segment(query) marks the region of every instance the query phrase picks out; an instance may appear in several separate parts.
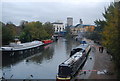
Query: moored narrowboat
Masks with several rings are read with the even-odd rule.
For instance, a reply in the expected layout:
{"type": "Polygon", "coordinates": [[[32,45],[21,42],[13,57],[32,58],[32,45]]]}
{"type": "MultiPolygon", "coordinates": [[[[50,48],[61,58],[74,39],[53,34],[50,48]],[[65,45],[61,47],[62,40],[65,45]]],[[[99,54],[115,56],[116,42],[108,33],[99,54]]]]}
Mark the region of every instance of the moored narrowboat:
{"type": "Polygon", "coordinates": [[[71,52],[74,54],[70,55],[70,58],[69,58],[59,65],[58,73],[56,77],[56,80],[59,81],[70,81],[75,74],[76,74],[80,67],[84,64],[91,49],[89,44],[83,44],[85,45],[82,44],[72,50],[73,51],[74,49],[74,52],[71,52]]]}

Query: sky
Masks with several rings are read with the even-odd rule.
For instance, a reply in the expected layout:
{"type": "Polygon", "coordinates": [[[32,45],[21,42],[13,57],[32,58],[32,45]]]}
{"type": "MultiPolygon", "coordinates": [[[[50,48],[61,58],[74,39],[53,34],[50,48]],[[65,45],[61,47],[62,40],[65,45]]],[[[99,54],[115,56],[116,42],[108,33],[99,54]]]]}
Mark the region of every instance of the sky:
{"type": "Polygon", "coordinates": [[[104,13],[105,8],[106,8],[111,4],[109,3],[114,1],[112,0],[2,0],[2,7],[2,22],[7,23],[7,22],[11,22],[16,25],[19,25],[22,20],[29,21],[29,22],[34,21],[39,21],[44,23],[45,22],[52,22],[59,21],[57,20],[64,22],[62,23],[66,23],[67,19],[67,17],[73,17],[74,26],[75,25],[79,23],[79,19],[81,19],[83,20],[83,24],[94,24],[94,21],[98,19],[104,19],[102,15],[102,13],[104,13]]]}

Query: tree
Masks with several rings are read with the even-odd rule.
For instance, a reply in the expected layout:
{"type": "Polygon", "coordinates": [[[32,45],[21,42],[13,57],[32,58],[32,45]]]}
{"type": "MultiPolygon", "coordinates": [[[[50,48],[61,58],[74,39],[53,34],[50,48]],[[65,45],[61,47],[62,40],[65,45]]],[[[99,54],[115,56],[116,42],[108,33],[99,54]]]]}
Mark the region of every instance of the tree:
{"type": "Polygon", "coordinates": [[[25,25],[26,24],[28,23],[28,21],[23,20],[20,22],[20,26],[23,30],[25,25]]]}
{"type": "Polygon", "coordinates": [[[51,38],[51,37],[54,33],[54,29],[53,25],[49,22],[45,22],[47,23],[43,24],[43,28],[44,27],[46,32],[49,34],[49,38],[51,38]]]}
{"type": "Polygon", "coordinates": [[[35,39],[40,40],[41,40],[45,39],[49,37],[49,35],[43,26],[41,22],[37,21],[38,22],[30,22],[25,24],[24,27],[23,31],[20,36],[21,40],[24,42],[32,41],[33,40],[37,40],[35,39]]]}
{"type": "Polygon", "coordinates": [[[103,31],[105,24],[106,26],[106,21],[102,20],[99,19],[99,20],[94,21],[94,22],[96,26],[95,31],[99,32],[99,33],[103,31]]]}
{"type": "Polygon", "coordinates": [[[109,47],[107,48],[112,50],[110,51],[115,53],[116,52],[115,49],[117,48],[115,48],[118,44],[117,45],[118,41],[117,42],[118,38],[119,34],[118,36],[119,32],[118,34],[119,30],[118,25],[119,21],[118,23],[118,18],[120,13],[118,13],[118,4],[116,3],[112,3],[109,7],[105,12],[105,14],[103,14],[103,15],[106,20],[106,24],[103,33],[102,31],[103,39],[104,40],[106,40],[102,42],[104,46],[109,47]]]}
{"type": "Polygon", "coordinates": [[[13,40],[16,35],[16,31],[15,28],[16,26],[15,25],[11,23],[8,23],[5,25],[6,24],[2,24],[2,43],[3,45],[8,44],[13,40]]]}
{"type": "Polygon", "coordinates": [[[111,3],[111,4],[106,10],[105,8],[105,13],[103,15],[105,19],[106,25],[105,23],[104,28],[102,34],[102,44],[106,47],[113,57],[116,65],[118,69],[118,77],[120,77],[120,69],[119,71],[120,65],[120,59],[119,61],[120,57],[120,49],[119,51],[120,47],[120,38],[119,40],[120,36],[120,2],[113,2],[115,3],[111,3]]]}

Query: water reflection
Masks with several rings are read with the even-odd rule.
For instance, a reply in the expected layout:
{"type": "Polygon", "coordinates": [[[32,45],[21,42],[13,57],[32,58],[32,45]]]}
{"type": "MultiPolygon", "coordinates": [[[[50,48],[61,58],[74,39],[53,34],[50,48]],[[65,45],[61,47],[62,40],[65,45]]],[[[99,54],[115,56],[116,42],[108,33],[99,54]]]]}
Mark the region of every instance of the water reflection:
{"type": "Polygon", "coordinates": [[[32,49],[23,51],[11,52],[3,52],[2,55],[2,65],[3,67],[7,67],[8,66],[9,68],[9,65],[14,65],[18,63],[22,60],[23,60],[28,57],[35,55],[35,53],[40,53],[41,50],[44,50],[44,47],[39,47],[39,49],[32,49]]]}
{"type": "Polygon", "coordinates": [[[71,49],[79,45],[79,42],[77,42],[73,40],[67,40],[63,38],[59,38],[59,40],[58,41],[51,44],[47,45],[42,48],[38,50],[36,50],[37,53],[28,52],[27,54],[27,51],[25,55],[25,53],[21,55],[19,55],[16,57],[8,58],[4,58],[3,65],[4,65],[3,68],[3,73],[6,75],[2,76],[7,79],[55,79],[56,77],[57,72],[59,64],[61,63],[69,57],[69,52],[70,54],[71,49]],[[31,76],[32,74],[32,78],[31,76]]]}
{"type": "Polygon", "coordinates": [[[65,41],[66,43],[66,50],[68,55],[70,55],[71,50],[80,44],[80,42],[75,40],[76,39],[69,39],[65,41]]]}
{"type": "Polygon", "coordinates": [[[26,59],[26,62],[32,61],[33,62],[40,64],[43,62],[41,61],[48,60],[49,60],[53,58],[54,50],[53,46],[52,45],[51,43],[50,45],[48,45],[44,46],[44,51],[43,49],[40,53],[36,54],[35,55],[35,56],[30,57],[26,59]]]}

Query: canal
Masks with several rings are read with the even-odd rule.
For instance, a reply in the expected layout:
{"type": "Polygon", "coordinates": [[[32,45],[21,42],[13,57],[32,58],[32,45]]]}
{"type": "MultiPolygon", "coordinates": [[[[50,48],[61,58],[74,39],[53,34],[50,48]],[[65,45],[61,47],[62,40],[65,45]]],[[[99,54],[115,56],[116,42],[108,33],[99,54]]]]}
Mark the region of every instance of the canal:
{"type": "Polygon", "coordinates": [[[3,64],[2,70],[3,74],[3,77],[6,79],[55,79],[56,77],[56,76],[58,69],[59,64],[66,60],[69,57],[71,49],[79,45],[81,43],[74,41],[76,40],[67,40],[63,38],[59,38],[59,40],[58,41],[51,44],[49,44],[43,47],[43,49],[39,50],[41,51],[35,54],[30,55],[26,57],[20,57],[22,58],[18,60],[17,57],[19,57],[19,56],[9,59],[8,58],[4,59],[3,64]]]}

